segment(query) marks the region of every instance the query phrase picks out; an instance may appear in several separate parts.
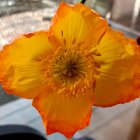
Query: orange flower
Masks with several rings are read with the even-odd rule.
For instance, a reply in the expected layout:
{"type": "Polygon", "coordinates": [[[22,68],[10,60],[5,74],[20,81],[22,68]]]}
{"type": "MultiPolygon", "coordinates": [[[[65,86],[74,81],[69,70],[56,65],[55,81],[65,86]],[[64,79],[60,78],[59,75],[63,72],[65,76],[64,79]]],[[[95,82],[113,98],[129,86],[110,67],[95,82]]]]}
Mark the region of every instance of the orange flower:
{"type": "Polygon", "coordinates": [[[0,53],[0,82],[6,91],[25,98],[33,99],[33,104],[41,114],[44,124],[48,134],[59,132],[70,138],[78,130],[84,128],[89,124],[92,105],[105,106],[111,106],[120,103],[125,103],[139,97],[140,93],[139,89],[140,85],[140,65],[139,50],[138,46],[134,40],[125,38],[121,33],[116,32],[109,28],[106,20],[102,18],[96,12],[79,3],[73,6],[62,3],[51,23],[50,31],[41,31],[24,35],[16,39],[10,44],[5,46],[3,50],[0,53]]]}

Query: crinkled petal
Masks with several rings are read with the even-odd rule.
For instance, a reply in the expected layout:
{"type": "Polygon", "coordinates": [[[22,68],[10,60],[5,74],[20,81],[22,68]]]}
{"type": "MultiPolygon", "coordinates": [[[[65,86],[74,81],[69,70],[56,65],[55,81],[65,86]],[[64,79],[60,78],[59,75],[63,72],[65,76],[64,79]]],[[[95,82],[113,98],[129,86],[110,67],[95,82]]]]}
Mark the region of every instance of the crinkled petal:
{"type": "Polygon", "coordinates": [[[77,93],[76,96],[72,95],[65,96],[67,95],[67,93],[63,93],[59,94],[58,91],[54,91],[50,89],[47,89],[47,94],[45,93],[43,93],[36,97],[33,102],[33,105],[37,108],[41,115],[44,123],[44,125],[46,128],[47,134],[53,134],[51,133],[59,132],[63,134],[67,137],[69,138],[72,137],[77,130],[84,128],[89,124],[91,113],[91,109],[93,102],[93,91],[91,91],[91,89],[86,91],[84,95],[81,93],[77,93]]]}
{"type": "Polygon", "coordinates": [[[96,83],[94,98],[94,105],[99,106],[103,106],[105,107],[127,102],[133,100],[138,97],[140,96],[140,53],[138,47],[134,41],[135,40],[125,38],[123,34],[114,31],[110,29],[108,29],[97,47],[97,49],[100,54],[101,55],[94,58],[99,61],[96,63],[100,63],[100,66],[99,71],[100,75],[97,80],[96,83]]]}
{"type": "Polygon", "coordinates": [[[52,28],[56,36],[60,41],[62,46],[68,47],[72,47],[73,45],[78,48],[83,45],[88,47],[95,46],[102,36],[106,30],[107,28],[107,21],[104,19],[97,13],[84,5],[79,3],[73,6],[71,6],[65,3],[62,3],[58,9],[56,13],[56,14],[52,20],[52,24],[51,28],[52,28]]]}
{"type": "Polygon", "coordinates": [[[5,90],[9,93],[12,93],[19,96],[27,98],[34,98],[43,87],[43,76],[44,72],[42,71],[40,67],[40,63],[43,58],[44,57],[51,53],[55,46],[51,44],[49,40],[51,40],[52,36],[48,33],[44,31],[40,31],[40,32],[31,33],[31,34],[24,35],[18,38],[13,42],[11,44],[4,46],[3,50],[0,53],[0,82],[5,90]]]}

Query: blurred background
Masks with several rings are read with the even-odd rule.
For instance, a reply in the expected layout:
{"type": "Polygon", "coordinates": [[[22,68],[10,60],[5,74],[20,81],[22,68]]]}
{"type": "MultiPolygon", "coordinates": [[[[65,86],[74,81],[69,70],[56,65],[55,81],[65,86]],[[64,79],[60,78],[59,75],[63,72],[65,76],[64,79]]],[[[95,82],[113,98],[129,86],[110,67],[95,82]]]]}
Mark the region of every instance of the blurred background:
{"type": "MultiPolygon", "coordinates": [[[[20,34],[27,33],[48,28],[51,19],[57,9],[59,4],[63,1],[73,4],[78,2],[78,0],[0,0],[0,49],[14,38],[20,34]]],[[[80,131],[73,137],[77,138],[85,136],[89,136],[98,140],[140,140],[140,117],[139,100],[135,101],[124,105],[117,105],[117,106],[105,109],[99,108],[94,108],[94,117],[91,118],[91,124],[86,130],[80,131]]],[[[124,32],[127,36],[131,37],[136,38],[140,35],[140,0],[87,0],[86,5],[94,9],[100,13],[104,17],[109,21],[110,25],[116,30],[124,32]]],[[[33,127],[37,129],[45,136],[45,132],[39,115],[31,106],[31,101],[21,99],[12,95],[7,95],[4,90],[0,86],[0,125],[11,124],[25,124],[33,127]]],[[[57,133],[56,134],[49,136],[47,140],[67,140],[61,135],[57,133]]]]}

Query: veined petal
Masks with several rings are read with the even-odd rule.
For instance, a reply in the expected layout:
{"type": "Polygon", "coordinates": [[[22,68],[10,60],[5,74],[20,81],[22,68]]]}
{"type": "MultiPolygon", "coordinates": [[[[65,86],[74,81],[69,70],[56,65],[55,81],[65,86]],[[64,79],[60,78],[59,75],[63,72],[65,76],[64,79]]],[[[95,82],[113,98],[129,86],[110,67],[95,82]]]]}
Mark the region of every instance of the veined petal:
{"type": "Polygon", "coordinates": [[[51,44],[49,40],[51,39],[51,35],[44,31],[39,31],[41,32],[37,32],[21,36],[21,37],[16,39],[15,41],[8,45],[4,46],[4,50],[0,52],[0,61],[1,59],[0,66],[0,82],[5,90],[9,93],[12,93],[19,96],[27,98],[34,98],[43,87],[43,72],[40,67],[40,63],[41,59],[51,53],[55,46],[51,44]]]}
{"type": "Polygon", "coordinates": [[[101,56],[97,56],[98,61],[102,62],[99,69],[100,75],[96,83],[94,98],[94,105],[108,107],[106,106],[111,106],[120,103],[124,103],[132,100],[140,96],[140,53],[138,49],[133,41],[124,37],[123,34],[114,31],[110,29],[108,29],[97,47],[97,49],[101,56]]]}
{"type": "Polygon", "coordinates": [[[52,91],[51,89],[47,89],[48,92],[49,90],[49,94],[43,93],[36,97],[33,102],[33,105],[37,108],[41,115],[45,126],[46,128],[47,134],[51,134],[57,132],[59,132],[65,135],[66,137],[71,138],[77,130],[84,128],[89,124],[91,113],[91,109],[93,102],[93,91],[92,91],[88,89],[84,95],[81,92],[76,94],[76,96],[74,96],[70,95],[66,96],[66,93],[63,93],[59,94],[58,91],[52,91]]]}
{"type": "Polygon", "coordinates": [[[69,48],[73,46],[75,47],[77,46],[78,48],[83,45],[88,47],[95,46],[100,39],[103,34],[106,30],[107,26],[107,22],[105,19],[101,18],[99,14],[82,4],[79,3],[73,6],[71,6],[65,3],[62,3],[58,9],[56,14],[52,20],[52,24],[51,28],[52,28],[56,36],[60,41],[62,46],[69,48]]]}

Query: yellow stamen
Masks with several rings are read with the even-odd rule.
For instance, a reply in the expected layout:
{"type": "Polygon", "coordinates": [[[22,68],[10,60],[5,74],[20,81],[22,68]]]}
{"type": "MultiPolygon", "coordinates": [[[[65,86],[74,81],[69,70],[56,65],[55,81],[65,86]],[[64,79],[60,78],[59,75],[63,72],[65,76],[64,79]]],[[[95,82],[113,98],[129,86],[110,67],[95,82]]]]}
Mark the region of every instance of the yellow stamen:
{"type": "Polygon", "coordinates": [[[52,67],[53,65],[53,77],[60,80],[61,82],[67,84],[65,85],[72,83],[73,83],[79,79],[80,78],[81,78],[85,77],[86,73],[85,65],[86,67],[85,61],[80,55],[78,52],[75,52],[71,50],[62,50],[56,57],[55,62],[54,60],[52,67]]]}

